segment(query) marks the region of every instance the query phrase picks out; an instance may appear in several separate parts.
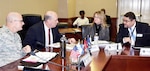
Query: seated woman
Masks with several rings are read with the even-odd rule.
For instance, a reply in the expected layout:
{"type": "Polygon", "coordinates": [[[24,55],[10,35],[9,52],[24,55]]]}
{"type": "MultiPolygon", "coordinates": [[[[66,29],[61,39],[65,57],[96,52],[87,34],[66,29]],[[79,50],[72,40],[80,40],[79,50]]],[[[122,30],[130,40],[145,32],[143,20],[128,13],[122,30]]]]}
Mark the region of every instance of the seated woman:
{"type": "MultiPolygon", "coordinates": [[[[96,11],[94,14],[94,21],[92,25],[88,27],[88,30],[87,28],[83,34],[82,33],[83,38],[87,37],[87,35],[90,35],[92,38],[93,39],[95,34],[98,33],[96,34],[100,37],[97,39],[102,40],[109,40],[110,39],[109,32],[109,27],[106,22],[106,16],[100,11],[96,11]]],[[[84,30],[83,28],[82,30],[84,30]]]]}

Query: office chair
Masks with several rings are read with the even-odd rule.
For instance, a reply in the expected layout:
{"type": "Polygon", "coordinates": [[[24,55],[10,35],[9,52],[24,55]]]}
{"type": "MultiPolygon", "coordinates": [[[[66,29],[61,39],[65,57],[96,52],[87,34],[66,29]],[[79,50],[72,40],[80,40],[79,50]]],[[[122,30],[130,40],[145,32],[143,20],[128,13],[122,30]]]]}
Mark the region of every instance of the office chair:
{"type": "Polygon", "coordinates": [[[27,30],[33,25],[41,21],[42,21],[42,19],[41,15],[37,14],[24,14],[22,15],[23,19],[23,20],[25,24],[23,26],[23,30],[22,30],[18,32],[20,36],[22,41],[24,40],[27,30]]]}

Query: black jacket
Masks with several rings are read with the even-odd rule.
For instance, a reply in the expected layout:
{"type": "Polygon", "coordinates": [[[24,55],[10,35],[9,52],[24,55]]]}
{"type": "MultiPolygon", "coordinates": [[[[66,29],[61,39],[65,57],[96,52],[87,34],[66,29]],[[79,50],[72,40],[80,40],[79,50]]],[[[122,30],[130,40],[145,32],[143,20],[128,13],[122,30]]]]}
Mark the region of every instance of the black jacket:
{"type": "MultiPolygon", "coordinates": [[[[45,46],[45,34],[44,25],[43,21],[40,22],[30,27],[23,42],[23,46],[28,45],[30,45],[32,49],[33,50],[37,49],[40,50],[44,48],[45,46]],[[38,45],[43,45],[40,47],[36,45],[38,45]]],[[[53,43],[59,42],[61,37],[61,35],[58,30],[58,27],[54,27],[56,28],[52,28],[53,39],[53,43]]]]}

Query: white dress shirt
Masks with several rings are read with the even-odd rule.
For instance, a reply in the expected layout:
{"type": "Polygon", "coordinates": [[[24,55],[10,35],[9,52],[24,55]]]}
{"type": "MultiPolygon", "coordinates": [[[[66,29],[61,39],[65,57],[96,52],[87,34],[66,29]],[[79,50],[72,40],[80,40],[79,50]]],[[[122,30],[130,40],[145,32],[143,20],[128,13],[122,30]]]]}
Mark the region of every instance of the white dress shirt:
{"type": "Polygon", "coordinates": [[[44,21],[44,25],[45,35],[45,46],[48,46],[49,44],[49,36],[48,35],[49,31],[48,30],[50,29],[50,44],[53,44],[53,39],[52,30],[53,29],[47,27],[44,21]]]}
{"type": "Polygon", "coordinates": [[[134,46],[135,44],[137,31],[136,33],[136,23],[130,28],[128,28],[130,39],[131,37],[131,45],[134,46]]]}

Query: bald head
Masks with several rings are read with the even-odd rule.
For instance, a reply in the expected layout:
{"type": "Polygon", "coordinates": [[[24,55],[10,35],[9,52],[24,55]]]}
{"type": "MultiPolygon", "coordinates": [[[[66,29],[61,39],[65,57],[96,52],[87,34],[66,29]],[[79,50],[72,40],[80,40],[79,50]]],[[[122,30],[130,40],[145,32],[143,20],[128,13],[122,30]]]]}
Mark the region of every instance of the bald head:
{"type": "Polygon", "coordinates": [[[44,16],[44,20],[46,25],[47,25],[48,28],[52,28],[56,27],[56,26],[58,22],[58,17],[56,13],[57,12],[51,11],[47,11],[44,16]]]}
{"type": "Polygon", "coordinates": [[[15,20],[19,19],[20,17],[22,19],[21,13],[20,15],[18,12],[11,12],[7,15],[6,20],[6,24],[8,24],[14,21],[15,20]]]}
{"type": "Polygon", "coordinates": [[[44,16],[44,20],[47,21],[45,20],[51,19],[55,17],[57,17],[57,16],[56,12],[52,11],[47,11],[44,16]]]}
{"type": "Polygon", "coordinates": [[[24,24],[22,17],[23,16],[19,13],[17,12],[12,12],[8,13],[8,14],[6,18],[6,25],[12,32],[16,32],[23,29],[22,28],[22,27],[24,24]]]}

